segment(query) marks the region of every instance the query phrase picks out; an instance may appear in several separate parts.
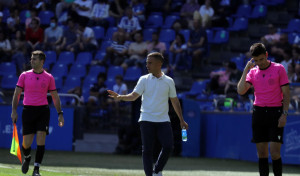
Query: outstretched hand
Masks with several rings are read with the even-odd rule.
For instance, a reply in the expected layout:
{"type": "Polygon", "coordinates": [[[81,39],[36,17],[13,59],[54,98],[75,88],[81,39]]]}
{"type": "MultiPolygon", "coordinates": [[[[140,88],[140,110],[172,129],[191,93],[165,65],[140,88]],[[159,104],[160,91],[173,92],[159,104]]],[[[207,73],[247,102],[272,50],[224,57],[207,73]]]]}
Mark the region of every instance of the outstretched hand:
{"type": "Polygon", "coordinates": [[[106,91],[110,94],[108,96],[116,100],[120,100],[121,98],[119,94],[111,90],[108,90],[106,91]]]}

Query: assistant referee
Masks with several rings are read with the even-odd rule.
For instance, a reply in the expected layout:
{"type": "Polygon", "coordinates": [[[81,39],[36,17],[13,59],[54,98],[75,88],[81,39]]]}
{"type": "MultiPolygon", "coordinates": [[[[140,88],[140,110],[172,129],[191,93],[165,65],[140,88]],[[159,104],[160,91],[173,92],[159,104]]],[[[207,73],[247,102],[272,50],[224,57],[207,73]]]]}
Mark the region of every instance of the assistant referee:
{"type": "Polygon", "coordinates": [[[47,97],[47,93],[50,92],[56,109],[58,113],[59,126],[62,127],[64,123],[63,111],[61,109],[60,99],[58,94],[56,90],[54,78],[51,74],[46,72],[43,68],[45,61],[46,57],[43,51],[36,50],[32,52],[30,61],[32,68],[31,70],[23,72],[20,76],[17,83],[13,97],[12,104],[12,112],[11,116],[13,124],[18,120],[17,108],[22,91],[24,91],[24,98],[23,102],[24,106],[22,114],[23,139],[22,148],[23,153],[25,159],[22,166],[22,171],[25,175],[28,171],[31,158],[30,152],[35,133],[36,137],[37,147],[34,166],[34,170],[32,176],[40,176],[39,172],[39,168],[42,162],[45,150],[45,143],[46,135],[48,135],[49,131],[50,110],[48,104],[47,97]]]}
{"type": "Polygon", "coordinates": [[[253,135],[252,142],[256,143],[259,160],[259,170],[260,176],[269,176],[269,166],[268,162],[269,152],[269,144],[270,146],[270,152],[272,160],[273,172],[275,176],[282,176],[282,163],[280,151],[283,140],[283,133],[287,118],[290,99],[289,82],[288,77],[283,65],[267,60],[268,56],[265,46],[261,43],[255,43],[250,48],[250,52],[252,56],[251,60],[249,61],[244,69],[243,74],[237,86],[238,93],[242,95],[246,93],[251,86],[253,86],[255,98],[253,109],[252,122],[252,127],[253,135]]]}

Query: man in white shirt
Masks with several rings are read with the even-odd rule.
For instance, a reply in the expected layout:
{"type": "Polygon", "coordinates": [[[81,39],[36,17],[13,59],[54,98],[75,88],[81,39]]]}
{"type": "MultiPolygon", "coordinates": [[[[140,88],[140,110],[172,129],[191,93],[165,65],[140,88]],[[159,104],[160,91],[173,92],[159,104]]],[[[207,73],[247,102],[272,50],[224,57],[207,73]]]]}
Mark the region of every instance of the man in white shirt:
{"type": "Polygon", "coordinates": [[[173,138],[172,129],[168,113],[169,109],[168,100],[170,99],[175,111],[179,117],[181,128],[188,129],[188,124],[184,121],[180,104],[176,94],[175,85],[173,79],[165,75],[161,70],[164,59],[161,53],[157,52],[148,54],[146,66],[149,74],[140,77],[138,82],[132,93],[125,95],[120,95],[114,91],[108,90],[109,96],[117,100],[128,101],[133,101],[142,95],[142,101],[141,112],[139,120],[143,147],[142,151],[143,155],[143,163],[146,176],[161,176],[161,173],[168,159],[173,147],[173,138]],[[161,142],[162,149],[153,169],[153,144],[156,138],[161,142]]]}

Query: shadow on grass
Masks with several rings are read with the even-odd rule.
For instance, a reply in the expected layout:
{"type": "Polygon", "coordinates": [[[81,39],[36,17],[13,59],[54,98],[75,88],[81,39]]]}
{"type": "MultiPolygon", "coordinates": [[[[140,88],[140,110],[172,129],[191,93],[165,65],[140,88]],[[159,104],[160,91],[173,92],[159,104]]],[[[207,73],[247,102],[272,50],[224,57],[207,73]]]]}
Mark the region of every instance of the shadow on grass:
{"type": "MultiPolygon", "coordinates": [[[[67,152],[57,151],[46,151],[43,162],[43,165],[47,166],[64,167],[87,167],[94,168],[117,169],[124,169],[139,170],[143,170],[142,161],[142,156],[124,155],[118,155],[98,153],[67,152]]],[[[178,170],[183,171],[187,170],[220,171],[227,171],[250,172],[258,172],[258,168],[257,163],[244,161],[234,160],[215,159],[207,158],[193,158],[171,157],[167,164],[165,169],[174,171],[178,170]]],[[[0,149],[0,163],[11,164],[18,164],[19,162],[17,158],[9,153],[9,149],[0,149]]],[[[291,165],[284,165],[283,167],[284,173],[300,173],[300,167],[291,165]]],[[[35,152],[33,149],[32,156],[35,157],[35,152]]],[[[272,170],[272,166],[270,164],[270,170],[272,170]]],[[[32,162],[33,163],[34,159],[33,158],[32,162]]]]}

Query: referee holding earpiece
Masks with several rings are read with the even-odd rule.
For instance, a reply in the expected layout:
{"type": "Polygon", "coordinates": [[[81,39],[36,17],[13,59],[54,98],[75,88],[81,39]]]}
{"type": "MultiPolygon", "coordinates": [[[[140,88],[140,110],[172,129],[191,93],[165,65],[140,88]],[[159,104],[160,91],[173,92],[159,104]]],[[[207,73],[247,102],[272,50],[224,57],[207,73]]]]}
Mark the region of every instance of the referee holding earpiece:
{"type": "Polygon", "coordinates": [[[247,64],[237,87],[238,93],[242,95],[246,93],[251,86],[253,86],[255,98],[253,109],[252,122],[253,137],[252,142],[256,143],[259,160],[259,170],[260,176],[269,176],[269,167],[268,160],[269,152],[268,147],[270,144],[270,154],[272,159],[273,171],[275,176],[282,176],[282,163],[280,151],[281,145],[283,142],[283,133],[285,124],[286,124],[290,99],[289,82],[287,74],[284,68],[281,64],[275,63],[267,60],[268,56],[265,46],[261,43],[255,43],[250,48],[250,52],[252,56],[251,60],[247,64]]]}

